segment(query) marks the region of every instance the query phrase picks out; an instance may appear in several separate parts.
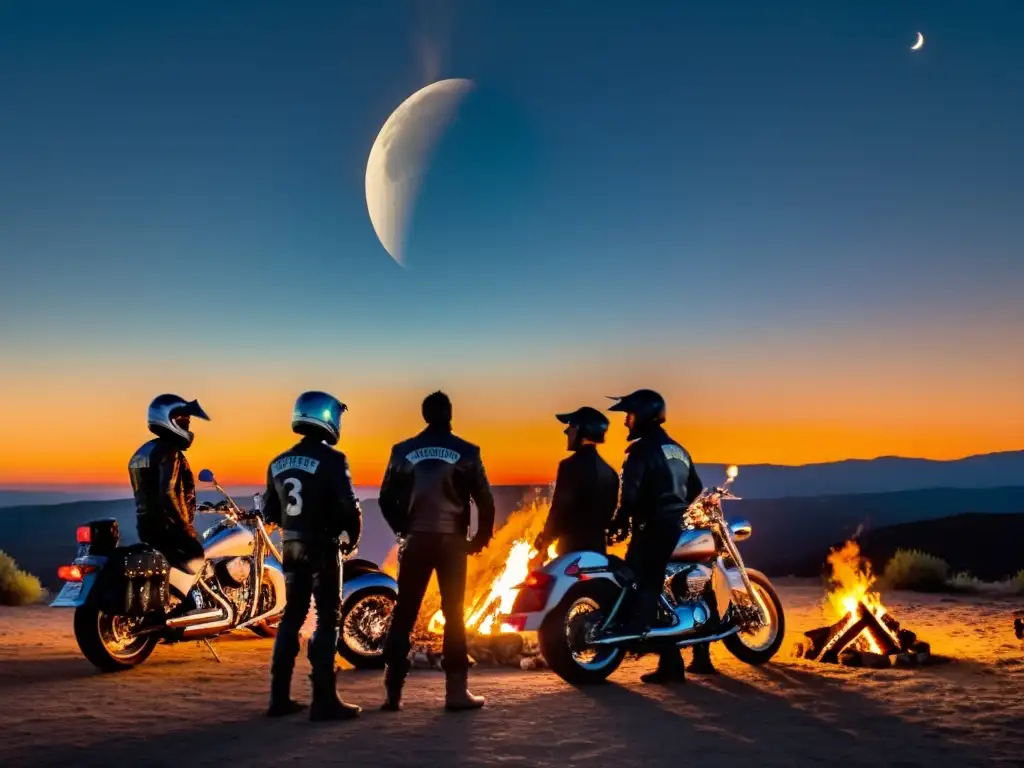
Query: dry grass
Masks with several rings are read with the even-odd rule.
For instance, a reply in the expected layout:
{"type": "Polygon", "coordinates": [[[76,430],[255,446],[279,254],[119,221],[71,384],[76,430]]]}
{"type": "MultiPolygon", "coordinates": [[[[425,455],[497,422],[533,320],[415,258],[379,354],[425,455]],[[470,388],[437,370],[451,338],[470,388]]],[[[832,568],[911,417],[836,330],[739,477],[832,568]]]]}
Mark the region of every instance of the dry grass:
{"type": "Polygon", "coordinates": [[[27,605],[37,602],[42,598],[44,591],[37,577],[19,569],[14,559],[0,550],[0,605],[13,606],[20,606],[27,605]]]}

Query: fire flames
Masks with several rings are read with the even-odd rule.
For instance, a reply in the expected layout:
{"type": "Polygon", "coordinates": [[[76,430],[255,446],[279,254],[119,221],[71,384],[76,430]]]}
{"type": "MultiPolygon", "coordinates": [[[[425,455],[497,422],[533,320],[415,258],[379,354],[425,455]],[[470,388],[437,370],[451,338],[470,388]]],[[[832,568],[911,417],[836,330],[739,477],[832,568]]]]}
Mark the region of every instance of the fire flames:
{"type": "MultiPolygon", "coordinates": [[[[496,634],[495,627],[497,616],[510,610],[517,593],[516,587],[524,581],[528,575],[530,562],[539,554],[525,538],[514,542],[499,575],[492,581],[481,598],[476,599],[466,610],[465,623],[467,630],[484,635],[496,634]]],[[[428,631],[439,635],[443,630],[445,620],[441,611],[437,610],[429,620],[428,631]]],[[[553,544],[548,548],[544,562],[548,562],[557,555],[557,547],[553,544]]],[[[514,628],[502,623],[497,627],[498,633],[515,632],[514,628]]]]}
{"type": "MultiPolygon", "coordinates": [[[[841,547],[829,553],[827,561],[831,569],[831,576],[827,600],[835,621],[847,617],[847,623],[841,628],[843,632],[857,622],[859,606],[862,605],[879,619],[886,615],[887,611],[875,586],[876,579],[872,573],[870,564],[861,554],[856,540],[850,540],[841,547]]],[[[881,653],[882,650],[869,631],[862,631],[855,640],[857,644],[874,653],[881,653]]]]}
{"type": "MultiPolygon", "coordinates": [[[[549,495],[538,489],[534,498],[524,503],[496,532],[491,544],[482,552],[470,558],[468,565],[464,620],[468,630],[477,634],[492,635],[516,631],[498,621],[497,616],[510,610],[517,592],[516,588],[528,575],[530,563],[537,553],[532,544],[542,529],[550,511],[549,495]]],[[[443,632],[444,618],[440,610],[440,597],[435,577],[431,581],[422,605],[415,633],[423,639],[443,632]]],[[[382,567],[393,576],[397,573],[397,553],[393,550],[382,567]]],[[[554,543],[545,554],[544,563],[549,561],[557,554],[554,543]]],[[[626,547],[623,543],[612,549],[618,555],[626,547]]]]}

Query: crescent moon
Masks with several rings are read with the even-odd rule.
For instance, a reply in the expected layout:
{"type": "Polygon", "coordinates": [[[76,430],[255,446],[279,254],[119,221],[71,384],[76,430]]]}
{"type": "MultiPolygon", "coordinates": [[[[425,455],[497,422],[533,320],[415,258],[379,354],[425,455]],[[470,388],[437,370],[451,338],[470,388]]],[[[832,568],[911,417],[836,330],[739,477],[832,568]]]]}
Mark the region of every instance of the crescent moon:
{"type": "Polygon", "coordinates": [[[446,79],[430,84],[411,95],[391,114],[381,129],[369,153],[365,177],[365,190],[368,213],[376,234],[385,250],[400,265],[404,266],[404,248],[407,228],[422,179],[428,167],[435,147],[467,93],[474,87],[473,81],[466,79],[446,79]]]}
{"type": "Polygon", "coordinates": [[[918,32],[917,35],[917,39],[915,43],[910,49],[915,51],[920,49],[924,46],[925,39],[922,33],[918,32]]]}

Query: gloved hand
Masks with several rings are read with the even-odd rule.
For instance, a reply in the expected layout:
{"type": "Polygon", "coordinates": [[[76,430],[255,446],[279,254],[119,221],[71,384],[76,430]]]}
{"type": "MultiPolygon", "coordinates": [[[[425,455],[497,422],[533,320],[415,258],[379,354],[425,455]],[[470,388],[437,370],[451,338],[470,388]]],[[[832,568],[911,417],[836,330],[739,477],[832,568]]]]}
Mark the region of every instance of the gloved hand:
{"type": "Polygon", "coordinates": [[[339,548],[343,557],[352,554],[355,550],[358,543],[352,540],[347,532],[343,532],[339,538],[339,548]]]}
{"type": "Polygon", "coordinates": [[[477,536],[467,542],[467,554],[474,555],[482,551],[489,545],[490,541],[489,537],[485,539],[477,536]]]}
{"type": "Polygon", "coordinates": [[[611,546],[625,541],[629,534],[628,526],[624,525],[621,520],[613,520],[610,525],[606,535],[606,543],[611,546]]]}

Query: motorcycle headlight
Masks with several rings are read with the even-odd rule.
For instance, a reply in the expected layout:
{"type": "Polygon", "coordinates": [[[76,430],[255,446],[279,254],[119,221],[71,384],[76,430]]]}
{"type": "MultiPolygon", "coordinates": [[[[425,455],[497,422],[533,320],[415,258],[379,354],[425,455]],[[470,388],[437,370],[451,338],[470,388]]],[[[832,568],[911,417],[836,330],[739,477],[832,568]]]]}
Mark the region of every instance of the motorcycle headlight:
{"type": "Polygon", "coordinates": [[[202,534],[202,538],[204,541],[211,537],[215,532],[217,526],[215,525],[206,529],[202,534]]]}

